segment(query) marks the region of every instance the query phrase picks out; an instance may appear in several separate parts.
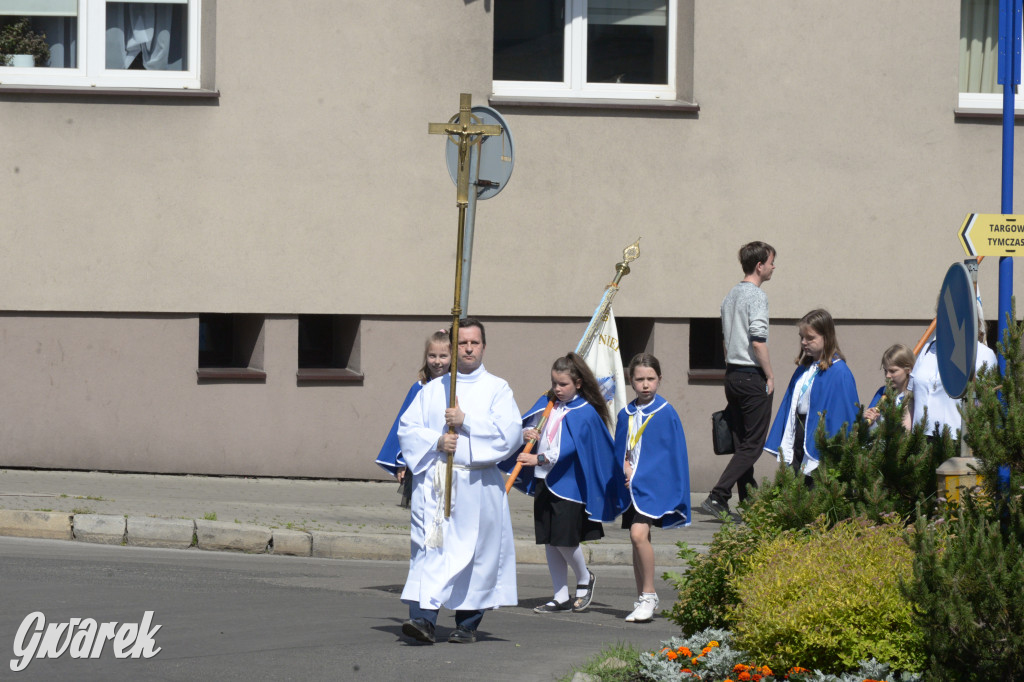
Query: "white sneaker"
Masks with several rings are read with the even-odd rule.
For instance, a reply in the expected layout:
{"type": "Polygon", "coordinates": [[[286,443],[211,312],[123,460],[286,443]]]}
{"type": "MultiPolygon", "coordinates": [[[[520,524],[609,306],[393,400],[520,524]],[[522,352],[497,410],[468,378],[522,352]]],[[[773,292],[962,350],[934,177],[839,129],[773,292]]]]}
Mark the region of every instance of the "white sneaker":
{"type": "Polygon", "coordinates": [[[639,599],[633,603],[634,610],[630,614],[625,617],[626,622],[635,622],[635,613],[637,609],[641,604],[640,597],[637,598],[639,599]]]}
{"type": "Polygon", "coordinates": [[[659,605],[659,600],[657,595],[651,595],[645,594],[640,597],[639,604],[626,620],[629,622],[648,622],[652,620],[653,616],[659,605]]]}

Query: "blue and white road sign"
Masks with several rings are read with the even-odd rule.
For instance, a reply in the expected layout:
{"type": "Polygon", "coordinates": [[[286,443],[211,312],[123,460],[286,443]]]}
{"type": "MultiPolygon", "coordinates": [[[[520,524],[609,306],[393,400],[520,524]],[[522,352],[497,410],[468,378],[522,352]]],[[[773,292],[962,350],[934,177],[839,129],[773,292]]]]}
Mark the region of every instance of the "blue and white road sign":
{"type": "Polygon", "coordinates": [[[968,268],[963,263],[953,263],[948,270],[940,290],[936,320],[936,347],[939,373],[945,391],[953,398],[958,399],[964,397],[969,382],[974,374],[978,334],[977,301],[974,287],[968,268]]]}

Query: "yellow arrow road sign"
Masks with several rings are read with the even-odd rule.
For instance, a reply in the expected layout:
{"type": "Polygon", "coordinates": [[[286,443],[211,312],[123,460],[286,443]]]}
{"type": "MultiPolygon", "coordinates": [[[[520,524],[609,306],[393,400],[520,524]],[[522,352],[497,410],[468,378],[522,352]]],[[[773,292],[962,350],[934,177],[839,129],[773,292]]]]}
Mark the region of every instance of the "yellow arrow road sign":
{"type": "Polygon", "coordinates": [[[1024,215],[994,214],[968,214],[957,233],[961,244],[969,256],[1009,256],[1024,255],[1024,215]]]}

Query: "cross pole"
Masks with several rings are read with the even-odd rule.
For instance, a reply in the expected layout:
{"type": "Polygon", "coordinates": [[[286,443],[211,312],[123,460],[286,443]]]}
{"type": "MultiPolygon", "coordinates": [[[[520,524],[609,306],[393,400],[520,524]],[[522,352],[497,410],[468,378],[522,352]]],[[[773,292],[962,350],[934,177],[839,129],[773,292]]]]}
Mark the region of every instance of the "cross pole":
{"type": "MultiPolygon", "coordinates": [[[[467,207],[469,203],[469,169],[471,157],[471,146],[486,136],[502,135],[501,125],[487,125],[474,122],[471,106],[471,94],[461,92],[459,113],[447,123],[428,123],[428,134],[446,134],[458,147],[457,200],[458,212],[458,231],[454,299],[454,303],[451,313],[453,318],[452,325],[453,361],[451,365],[449,408],[456,407],[456,384],[458,369],[457,352],[459,321],[462,316],[461,301],[463,256],[467,207]]],[[[448,453],[445,486],[445,518],[450,517],[451,503],[453,453],[448,453]]],[[[455,428],[451,427],[449,432],[454,432],[455,428]]]]}

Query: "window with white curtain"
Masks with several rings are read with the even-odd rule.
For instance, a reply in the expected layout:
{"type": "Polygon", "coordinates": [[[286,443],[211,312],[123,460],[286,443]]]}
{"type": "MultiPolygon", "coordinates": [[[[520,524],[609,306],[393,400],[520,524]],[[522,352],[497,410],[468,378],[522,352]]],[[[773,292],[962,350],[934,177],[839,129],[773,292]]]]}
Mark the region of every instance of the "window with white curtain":
{"type": "Polygon", "coordinates": [[[494,17],[493,87],[495,95],[640,99],[675,99],[676,0],[495,0],[494,17]]]}
{"type": "MultiPolygon", "coordinates": [[[[959,108],[967,110],[984,110],[1001,111],[1003,107],[1003,85],[998,83],[999,35],[999,0],[961,0],[961,16],[959,50],[959,108]]],[[[1024,107],[1019,94],[1015,101],[1018,111],[1024,107]]]]}
{"type": "Polygon", "coordinates": [[[136,0],[0,0],[0,28],[28,17],[31,31],[45,36],[50,54],[48,63],[31,66],[0,66],[0,84],[116,88],[200,88],[200,0],[161,0],[155,3],[136,0]]]}

